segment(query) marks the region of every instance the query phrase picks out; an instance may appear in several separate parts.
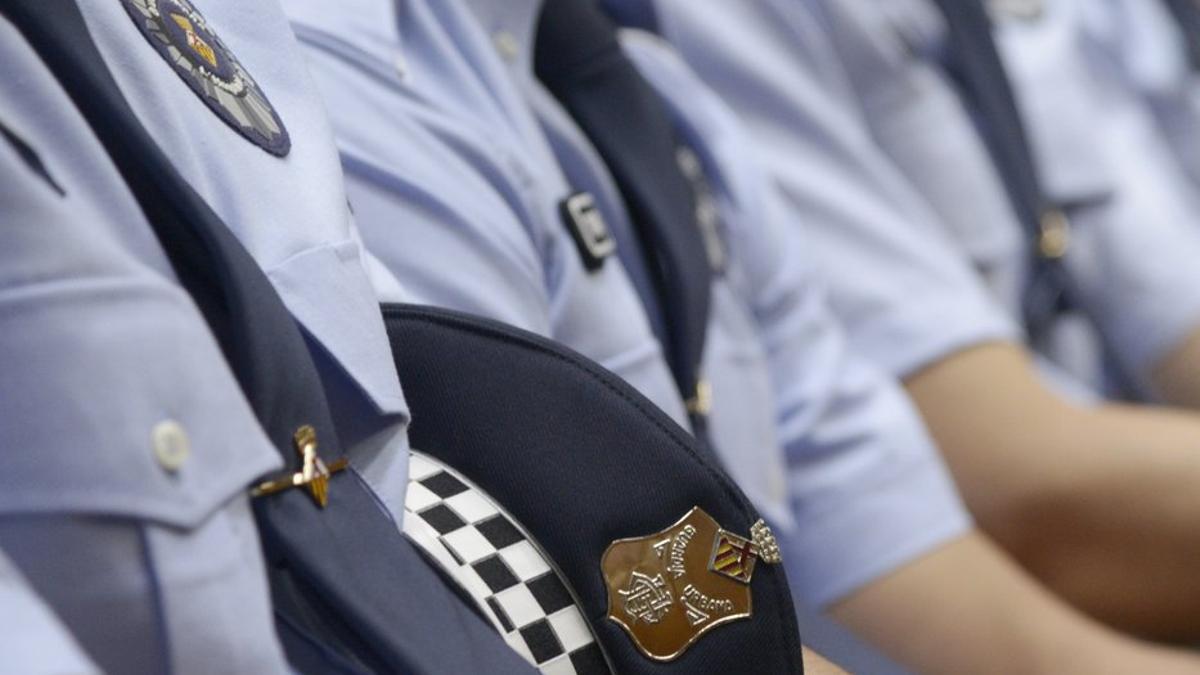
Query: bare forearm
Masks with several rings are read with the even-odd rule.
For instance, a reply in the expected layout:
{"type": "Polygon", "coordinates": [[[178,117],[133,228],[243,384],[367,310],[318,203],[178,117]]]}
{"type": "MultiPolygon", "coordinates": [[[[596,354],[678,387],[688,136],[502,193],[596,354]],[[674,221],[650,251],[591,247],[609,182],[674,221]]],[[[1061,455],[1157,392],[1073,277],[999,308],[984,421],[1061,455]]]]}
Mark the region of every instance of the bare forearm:
{"type": "Polygon", "coordinates": [[[864,588],[832,609],[833,616],[901,663],[917,672],[935,675],[943,673],[1087,673],[1092,674],[1148,672],[1161,673],[1200,673],[1200,658],[1156,647],[1119,635],[1070,608],[1043,589],[982,536],[976,534],[962,538],[864,588]]]}
{"type": "Polygon", "coordinates": [[[1114,625],[1146,635],[1168,639],[1193,640],[1200,638],[1200,576],[1196,572],[1200,556],[1200,424],[1193,416],[1160,410],[1107,407],[1085,413],[1079,426],[1091,434],[1065,454],[1077,465],[1073,482],[1035,506],[1041,527],[1024,557],[1043,580],[1079,606],[1114,625]]]}
{"type": "Polygon", "coordinates": [[[1193,409],[1200,409],[1200,329],[1197,329],[1155,366],[1151,376],[1151,383],[1160,399],[1172,404],[1193,409]]]}
{"type": "Polygon", "coordinates": [[[1088,612],[1122,629],[1163,638],[1194,639],[1200,637],[1200,576],[1195,573],[1200,550],[1200,417],[1159,409],[1106,406],[1087,410],[1064,403],[1043,387],[1026,359],[1016,347],[992,346],[968,351],[910,379],[907,385],[942,448],[968,504],[981,526],[1051,588],[1088,612]]]}

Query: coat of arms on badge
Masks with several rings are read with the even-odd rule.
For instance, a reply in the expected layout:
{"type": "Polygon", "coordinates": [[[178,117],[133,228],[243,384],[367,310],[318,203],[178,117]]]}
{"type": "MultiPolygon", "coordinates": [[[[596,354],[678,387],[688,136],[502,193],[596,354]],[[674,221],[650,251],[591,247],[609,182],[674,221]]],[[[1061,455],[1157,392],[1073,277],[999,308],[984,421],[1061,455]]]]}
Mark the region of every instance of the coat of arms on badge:
{"type": "Polygon", "coordinates": [[[643,654],[654,660],[669,661],[678,657],[706,632],[725,623],[752,616],[750,583],[756,561],[779,563],[778,550],[766,525],[761,521],[754,524],[753,542],[722,529],[714,519],[699,507],[694,507],[677,523],[657,534],[614,541],[602,556],[601,565],[608,591],[608,618],[623,627],[643,654]]]}
{"type": "Polygon", "coordinates": [[[743,583],[748,583],[752,577],[757,556],[750,541],[720,529],[714,541],[709,567],[713,571],[743,583]]]}
{"type": "Polygon", "coordinates": [[[121,0],[127,12],[144,36],[184,81],[221,119],[247,139],[276,156],[286,156],[290,149],[290,138],[278,114],[259,87],[229,50],[213,32],[204,18],[189,0],[121,0]]]}

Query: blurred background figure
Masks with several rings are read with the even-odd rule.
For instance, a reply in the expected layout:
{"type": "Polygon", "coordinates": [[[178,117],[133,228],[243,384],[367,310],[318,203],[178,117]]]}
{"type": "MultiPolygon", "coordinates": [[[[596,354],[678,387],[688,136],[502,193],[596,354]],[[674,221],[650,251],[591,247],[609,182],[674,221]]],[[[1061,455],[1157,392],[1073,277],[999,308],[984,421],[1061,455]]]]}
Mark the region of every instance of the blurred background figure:
{"type": "Polygon", "coordinates": [[[1200,6],[1191,0],[1155,0],[1147,3],[1134,0],[1106,0],[1088,4],[1083,11],[1086,16],[1087,38],[1097,59],[1125,78],[1126,83],[1148,102],[1174,153],[1193,181],[1200,181],[1200,95],[1197,78],[1200,67],[1200,6]]]}

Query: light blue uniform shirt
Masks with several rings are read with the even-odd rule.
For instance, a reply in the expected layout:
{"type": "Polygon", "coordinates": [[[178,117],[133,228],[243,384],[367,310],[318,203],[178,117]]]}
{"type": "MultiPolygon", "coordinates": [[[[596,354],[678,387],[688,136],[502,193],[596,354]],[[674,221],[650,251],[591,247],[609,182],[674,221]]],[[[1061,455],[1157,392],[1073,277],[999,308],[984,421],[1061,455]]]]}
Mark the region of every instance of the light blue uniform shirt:
{"type": "MultiPolygon", "coordinates": [[[[841,72],[851,95],[844,98],[847,119],[856,119],[881,153],[875,162],[887,162],[904,176],[908,190],[925,203],[926,212],[905,215],[899,226],[921,240],[926,227],[933,224],[951,245],[937,253],[974,270],[990,295],[987,304],[976,309],[978,318],[999,308],[1014,326],[1022,319],[1022,300],[1028,280],[1030,258],[1023,233],[1002,181],[975,124],[942,68],[946,25],[938,8],[926,0],[898,0],[884,4],[875,0],[808,0],[810,17],[828,30],[837,65],[812,64],[829,72],[841,72]]],[[[1046,382],[1061,393],[1086,404],[1097,400],[1097,395],[1082,377],[1098,385],[1101,347],[1093,327],[1075,314],[1060,317],[1043,347],[1070,362],[1064,365],[1038,353],[1035,360],[1046,382]]],[[[926,325],[923,332],[935,335],[943,326],[934,320],[926,325]]],[[[995,334],[990,338],[1014,340],[1022,336],[1014,329],[1007,338],[995,334]]],[[[952,355],[951,349],[933,355],[932,362],[952,355]]]]}
{"type": "MultiPolygon", "coordinates": [[[[1094,325],[1075,315],[1058,323],[1045,353],[1086,384],[1100,390],[1105,385],[1100,345],[1106,343],[1122,372],[1142,386],[1151,368],[1200,324],[1200,270],[1192,263],[1200,253],[1200,228],[1194,227],[1198,203],[1144,106],[1122,78],[1115,60],[1100,54],[1094,25],[1111,3],[1047,0],[1033,19],[1024,12],[994,10],[999,23],[998,40],[1026,126],[1043,189],[1050,203],[1067,206],[1073,227],[1071,248],[1065,260],[1077,301],[1094,325]]],[[[1019,307],[1029,256],[1023,233],[971,118],[938,65],[946,34],[941,15],[929,0],[881,3],[877,0],[826,2],[837,43],[877,141],[927,199],[970,261],[985,274],[1000,301],[1013,312],[1019,307]]]]}
{"type": "MultiPolygon", "coordinates": [[[[354,0],[350,9],[313,0],[291,0],[287,3],[335,121],[353,204],[368,247],[423,302],[479,313],[552,336],[617,372],[683,424],[683,406],[626,272],[615,258],[594,273],[586,272],[557,210],[559,202],[578,188],[593,192],[604,215],[615,226],[629,226],[615,184],[581,134],[531,77],[530,50],[538,2],[489,2],[354,0]]],[[[731,234],[728,243],[734,261],[727,278],[714,285],[714,308],[703,369],[713,385],[712,433],[725,464],[785,540],[789,577],[800,600],[813,606],[827,604],[966,529],[968,522],[917,418],[894,384],[849,354],[813,283],[793,260],[804,257],[796,241],[744,235],[759,226],[774,228],[770,202],[757,199],[762,183],[735,155],[737,136],[726,135],[733,118],[709,95],[697,116],[679,120],[696,134],[715,135],[713,146],[696,144],[706,163],[723,169],[714,186],[731,234]]],[[[676,61],[666,60],[660,86],[695,86],[676,61]]],[[[648,75],[659,60],[648,51],[648,75]]]]}
{"type": "Polygon", "coordinates": [[[1018,339],[1020,332],[1007,310],[958,250],[958,245],[925,198],[913,187],[872,137],[848,74],[829,35],[829,29],[817,0],[763,0],[752,3],[709,3],[702,12],[684,0],[659,0],[656,5],[662,32],[700,77],[728,103],[743,121],[790,214],[803,224],[805,241],[835,310],[856,349],[898,376],[906,376],[961,349],[987,341],[1018,339]]]}
{"type": "MultiPolygon", "coordinates": [[[[279,466],[279,456],[259,428],[199,313],[177,281],[144,216],[96,138],[57,82],[12,25],[0,20],[0,120],[35,149],[66,195],[60,196],[32,173],[5,142],[0,142],[0,213],[0,373],[0,447],[6,448],[5,470],[0,473],[0,546],[85,644],[102,646],[96,662],[122,670],[286,672],[275,634],[260,551],[246,490],[251,480],[279,466]],[[159,664],[124,664],[122,652],[131,642],[156,640],[166,647],[159,664]]],[[[182,174],[256,257],[310,339],[351,458],[400,519],[406,484],[406,409],[341,182],[341,170],[326,119],[286,20],[273,0],[230,3],[197,0],[198,10],[264,91],[291,135],[291,152],[280,159],[238,134],[193,92],[135,25],[120,2],[80,3],[87,25],[119,87],[140,120],[182,174]]],[[[378,281],[399,296],[394,280],[380,274],[378,281]]]]}
{"type": "MultiPolygon", "coordinates": [[[[1143,382],[1149,371],[1200,327],[1200,226],[1200,193],[1177,156],[1187,155],[1187,139],[1158,124],[1153,106],[1123,68],[1115,47],[1124,26],[1147,22],[1159,2],[1141,2],[1136,10],[1131,2],[1106,1],[1046,0],[1038,20],[1001,19],[998,37],[1027,122],[1049,197],[1063,201],[1097,199],[1074,216],[1077,245],[1066,261],[1087,305],[1124,369],[1143,382]]],[[[1181,71],[1175,71],[1178,84],[1189,80],[1181,71]]],[[[1156,52],[1147,49],[1145,60],[1157,60],[1156,52]]]]}
{"type": "Polygon", "coordinates": [[[30,587],[18,570],[0,552],[0,605],[4,610],[0,615],[0,647],[4,649],[6,667],[31,675],[60,675],[66,673],[82,675],[97,675],[101,672],[87,656],[70,633],[52,611],[30,587]]]}

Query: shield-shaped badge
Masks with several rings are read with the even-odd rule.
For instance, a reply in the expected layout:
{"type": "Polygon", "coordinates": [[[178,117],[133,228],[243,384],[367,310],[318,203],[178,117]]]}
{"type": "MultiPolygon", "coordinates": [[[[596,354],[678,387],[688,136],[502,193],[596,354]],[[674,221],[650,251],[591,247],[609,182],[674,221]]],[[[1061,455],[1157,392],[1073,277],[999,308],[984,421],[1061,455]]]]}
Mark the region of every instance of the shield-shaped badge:
{"type": "MultiPolygon", "coordinates": [[[[666,529],[651,535],[615,541],[608,547],[600,562],[608,591],[608,618],[623,627],[642,653],[654,660],[667,661],[677,658],[708,631],[726,623],[752,616],[751,580],[755,560],[759,557],[757,544],[723,530],[711,516],[695,506],[680,520],[666,529]]],[[[766,528],[760,522],[755,528],[766,528]]]]}

